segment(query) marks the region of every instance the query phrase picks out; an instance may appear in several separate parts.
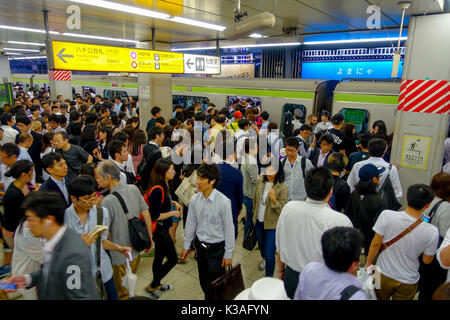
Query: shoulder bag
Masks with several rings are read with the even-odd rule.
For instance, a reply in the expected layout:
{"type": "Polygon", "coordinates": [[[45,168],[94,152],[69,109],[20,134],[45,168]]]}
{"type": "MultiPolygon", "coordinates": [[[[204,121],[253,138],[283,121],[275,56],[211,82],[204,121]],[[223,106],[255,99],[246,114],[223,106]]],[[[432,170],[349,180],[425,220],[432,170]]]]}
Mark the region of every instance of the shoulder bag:
{"type": "MultiPolygon", "coordinates": [[[[106,288],[103,281],[101,273],[101,233],[96,240],[97,262],[97,270],[95,282],[96,286],[97,289],[101,300],[107,300],[107,293],[106,288]]],[[[102,224],[103,224],[103,208],[100,206],[96,206],[97,212],[97,225],[102,224]]]]}

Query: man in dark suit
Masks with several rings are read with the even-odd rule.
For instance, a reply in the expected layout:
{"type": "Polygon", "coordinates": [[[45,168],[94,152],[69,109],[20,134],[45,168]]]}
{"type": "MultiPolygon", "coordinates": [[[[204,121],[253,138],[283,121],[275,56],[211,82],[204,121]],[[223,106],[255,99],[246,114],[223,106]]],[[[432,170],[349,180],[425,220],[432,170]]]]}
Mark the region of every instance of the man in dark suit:
{"type": "Polygon", "coordinates": [[[91,270],[90,253],[88,247],[76,232],[68,228],[64,224],[65,203],[52,192],[37,191],[29,194],[25,199],[22,206],[26,214],[28,227],[34,236],[44,238],[44,263],[43,268],[26,275],[15,275],[6,282],[15,284],[17,289],[25,287],[29,288],[37,286],[38,290],[38,299],[43,300],[98,300],[99,296],[91,270]]]}
{"type": "MultiPolygon", "coordinates": [[[[162,154],[159,148],[164,139],[164,135],[163,130],[159,127],[154,126],[148,133],[149,143],[143,147],[143,160],[141,160],[146,162],[146,164],[143,168],[143,174],[141,176],[140,184],[143,190],[148,190],[149,178],[150,174],[156,161],[162,157],[162,154]]],[[[138,171],[137,174],[141,174],[138,171]]]]}
{"type": "Polygon", "coordinates": [[[32,145],[28,148],[28,153],[32,159],[35,165],[36,177],[36,181],[40,183],[43,182],[41,172],[42,170],[40,154],[42,150],[42,135],[36,132],[31,130],[31,120],[25,115],[21,116],[16,116],[16,122],[17,126],[20,132],[16,137],[16,144],[18,144],[18,140],[20,133],[30,133],[33,137],[33,141],[32,145]]]}
{"type": "Polygon", "coordinates": [[[238,217],[242,209],[243,199],[243,177],[241,171],[231,166],[230,162],[234,160],[234,156],[233,151],[234,146],[233,142],[228,141],[223,143],[222,156],[223,161],[217,164],[220,170],[220,177],[221,175],[220,183],[218,184],[216,189],[222,193],[231,200],[231,205],[233,218],[233,222],[235,229],[235,238],[237,238],[238,230],[237,226],[238,222],[238,217]]]}
{"type": "Polygon", "coordinates": [[[44,191],[48,191],[57,192],[61,196],[64,201],[66,208],[70,206],[72,202],[70,196],[68,186],[69,180],[65,177],[67,176],[68,168],[66,162],[62,156],[58,153],[50,153],[43,157],[42,161],[42,165],[44,169],[51,176],[41,185],[40,190],[44,191]]]}
{"type": "Polygon", "coordinates": [[[326,133],[321,136],[310,155],[309,157],[314,167],[328,167],[328,157],[335,151],[332,149],[334,140],[332,134],[326,133]]]}

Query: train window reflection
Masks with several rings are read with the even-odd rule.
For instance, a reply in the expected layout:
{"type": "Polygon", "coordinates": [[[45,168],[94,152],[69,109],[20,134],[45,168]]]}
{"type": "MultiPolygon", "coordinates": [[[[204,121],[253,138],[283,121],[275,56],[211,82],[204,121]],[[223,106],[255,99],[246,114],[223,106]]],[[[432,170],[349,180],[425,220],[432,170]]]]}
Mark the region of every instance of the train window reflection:
{"type": "Polygon", "coordinates": [[[369,120],[369,113],[367,110],[363,109],[344,108],[338,113],[340,113],[345,116],[344,117],[344,123],[353,123],[355,126],[355,134],[359,134],[358,133],[367,131],[369,120]]]}
{"type": "Polygon", "coordinates": [[[289,136],[293,134],[291,133],[286,132],[290,122],[295,119],[294,118],[294,113],[296,109],[300,109],[304,115],[299,119],[301,123],[305,123],[306,118],[307,116],[307,112],[306,107],[302,104],[295,104],[287,103],[282,107],[283,112],[282,114],[281,131],[285,136],[289,136]]]}
{"type": "Polygon", "coordinates": [[[261,105],[261,98],[257,97],[241,96],[228,96],[227,99],[227,107],[228,111],[232,111],[237,105],[241,105],[245,108],[250,107],[257,107],[261,110],[262,106],[261,105]]]}
{"type": "Polygon", "coordinates": [[[209,98],[205,97],[191,96],[174,95],[172,96],[173,104],[173,109],[176,105],[180,105],[184,108],[187,108],[194,105],[196,103],[200,103],[202,108],[202,110],[206,110],[207,107],[209,103],[209,98]]]}

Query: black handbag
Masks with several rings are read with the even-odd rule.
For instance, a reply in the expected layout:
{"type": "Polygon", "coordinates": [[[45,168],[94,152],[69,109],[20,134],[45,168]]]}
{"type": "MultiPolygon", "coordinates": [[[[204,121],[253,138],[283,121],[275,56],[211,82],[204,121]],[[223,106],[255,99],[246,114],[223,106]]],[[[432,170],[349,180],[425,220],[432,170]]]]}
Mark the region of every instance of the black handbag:
{"type": "Polygon", "coordinates": [[[208,289],[208,295],[211,300],[232,300],[241,292],[245,289],[242,275],[241,266],[242,265],[238,264],[233,267],[231,265],[228,271],[224,272],[223,276],[220,277],[211,283],[208,289]]]}
{"type": "Polygon", "coordinates": [[[252,251],[256,245],[257,241],[256,232],[255,228],[253,224],[252,223],[247,233],[244,237],[243,242],[243,248],[247,250],[252,251]]]}
{"type": "MultiPolygon", "coordinates": [[[[97,289],[101,300],[107,300],[107,293],[106,288],[103,281],[101,273],[101,233],[96,240],[97,258],[97,272],[96,276],[95,283],[97,289]]],[[[103,224],[103,208],[99,206],[97,206],[97,224],[103,224]]]]}
{"type": "MultiPolygon", "coordinates": [[[[136,217],[134,217],[128,220],[128,228],[131,242],[132,246],[135,250],[139,252],[151,247],[151,242],[149,235],[146,224],[144,221],[136,217]]],[[[116,192],[111,193],[118,199],[126,216],[128,214],[128,210],[124,201],[121,195],[116,192]]]]}

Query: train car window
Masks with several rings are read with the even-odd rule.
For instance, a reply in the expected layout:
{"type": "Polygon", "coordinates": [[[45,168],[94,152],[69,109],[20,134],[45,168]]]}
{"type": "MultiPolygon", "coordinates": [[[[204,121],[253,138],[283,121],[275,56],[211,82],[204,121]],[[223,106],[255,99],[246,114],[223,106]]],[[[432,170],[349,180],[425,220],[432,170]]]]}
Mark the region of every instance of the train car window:
{"type": "Polygon", "coordinates": [[[367,131],[368,127],[369,119],[369,113],[367,110],[363,109],[343,108],[339,113],[343,115],[344,115],[344,123],[353,123],[355,126],[355,134],[359,134],[358,133],[367,131]]]}
{"type": "Polygon", "coordinates": [[[126,91],[112,90],[105,89],[103,92],[103,96],[108,99],[111,99],[117,97],[123,98],[124,97],[128,97],[128,93],[126,91]]]}
{"type": "Polygon", "coordinates": [[[307,111],[305,106],[301,104],[293,104],[287,103],[283,106],[282,111],[283,109],[282,115],[281,126],[280,131],[287,137],[292,135],[292,133],[286,132],[288,128],[288,125],[290,121],[294,120],[294,113],[295,109],[300,109],[303,113],[303,117],[299,118],[301,123],[305,123],[306,121],[305,122],[307,115],[307,111]]]}
{"type": "Polygon", "coordinates": [[[194,104],[198,102],[201,104],[202,110],[206,110],[207,106],[209,103],[209,98],[205,97],[191,96],[174,95],[172,96],[173,104],[173,112],[175,109],[175,105],[180,104],[183,108],[187,108],[194,105],[194,104]]]}
{"type": "Polygon", "coordinates": [[[82,87],[83,93],[84,98],[86,98],[88,93],[91,92],[95,95],[96,93],[96,88],[94,87],[84,86],[82,87]]]}
{"type": "Polygon", "coordinates": [[[261,98],[257,97],[239,96],[228,96],[227,99],[227,107],[228,111],[230,111],[234,110],[235,106],[240,104],[244,106],[245,105],[249,106],[256,107],[261,110],[262,109],[261,98]]]}

